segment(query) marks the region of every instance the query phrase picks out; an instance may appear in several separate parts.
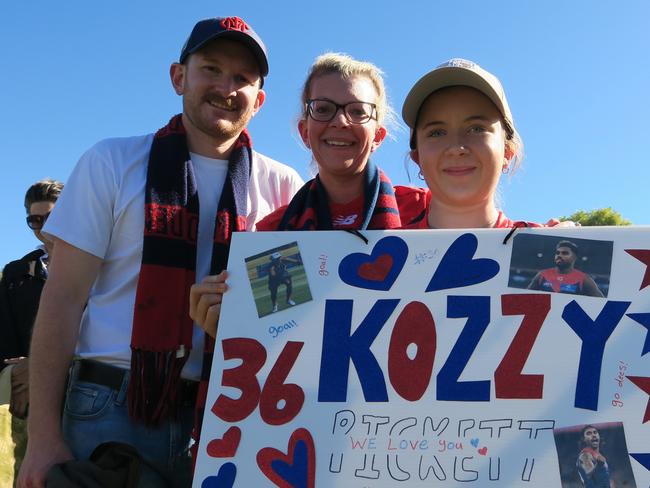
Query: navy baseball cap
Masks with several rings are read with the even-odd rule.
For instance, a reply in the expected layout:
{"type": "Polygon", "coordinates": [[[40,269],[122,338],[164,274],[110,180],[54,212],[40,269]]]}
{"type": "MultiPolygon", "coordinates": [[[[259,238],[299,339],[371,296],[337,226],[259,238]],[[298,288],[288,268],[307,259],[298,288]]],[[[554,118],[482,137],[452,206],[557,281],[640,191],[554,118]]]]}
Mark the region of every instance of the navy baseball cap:
{"type": "Polygon", "coordinates": [[[180,54],[179,63],[183,63],[189,55],[194,53],[200,49],[207,43],[212,40],[220,38],[231,39],[243,43],[250,49],[258,63],[261,77],[267,76],[268,72],[268,64],[266,48],[261,39],[253,29],[242,19],[238,17],[218,17],[199,21],[194,27],[183,47],[180,54]]]}

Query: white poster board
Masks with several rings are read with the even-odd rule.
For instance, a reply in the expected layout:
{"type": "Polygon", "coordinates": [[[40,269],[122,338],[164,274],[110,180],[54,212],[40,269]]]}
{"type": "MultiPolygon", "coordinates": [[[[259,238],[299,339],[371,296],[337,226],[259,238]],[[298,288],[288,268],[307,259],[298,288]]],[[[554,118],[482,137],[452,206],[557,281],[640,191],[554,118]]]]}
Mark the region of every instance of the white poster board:
{"type": "Polygon", "coordinates": [[[325,232],[235,233],[228,267],[230,288],[223,303],[194,482],[194,487],[359,487],[582,487],[581,476],[596,476],[619,488],[650,486],[650,227],[625,228],[521,229],[445,231],[325,232]],[[555,256],[559,241],[570,241],[577,251],[576,272],[565,274],[555,256]],[[601,296],[586,296],[592,279],[601,296]]]}

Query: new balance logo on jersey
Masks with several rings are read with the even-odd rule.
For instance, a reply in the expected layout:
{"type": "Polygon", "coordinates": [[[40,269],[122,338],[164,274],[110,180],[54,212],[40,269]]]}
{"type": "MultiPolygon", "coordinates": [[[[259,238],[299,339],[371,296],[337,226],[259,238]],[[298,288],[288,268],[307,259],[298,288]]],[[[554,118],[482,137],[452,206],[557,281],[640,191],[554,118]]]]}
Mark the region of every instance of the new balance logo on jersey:
{"type": "Polygon", "coordinates": [[[333,226],[337,227],[340,226],[352,225],[357,219],[358,218],[358,214],[351,214],[353,215],[346,216],[342,216],[342,215],[334,217],[333,222],[333,226]]]}

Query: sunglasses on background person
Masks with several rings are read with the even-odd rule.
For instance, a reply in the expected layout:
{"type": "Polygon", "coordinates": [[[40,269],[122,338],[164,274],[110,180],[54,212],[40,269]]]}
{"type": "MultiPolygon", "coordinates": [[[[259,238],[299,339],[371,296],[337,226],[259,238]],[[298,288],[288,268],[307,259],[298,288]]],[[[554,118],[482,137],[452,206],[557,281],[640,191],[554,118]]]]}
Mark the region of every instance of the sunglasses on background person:
{"type": "Polygon", "coordinates": [[[45,222],[50,214],[50,212],[43,215],[34,214],[26,216],[26,221],[29,228],[33,230],[40,230],[43,226],[45,222]]]}

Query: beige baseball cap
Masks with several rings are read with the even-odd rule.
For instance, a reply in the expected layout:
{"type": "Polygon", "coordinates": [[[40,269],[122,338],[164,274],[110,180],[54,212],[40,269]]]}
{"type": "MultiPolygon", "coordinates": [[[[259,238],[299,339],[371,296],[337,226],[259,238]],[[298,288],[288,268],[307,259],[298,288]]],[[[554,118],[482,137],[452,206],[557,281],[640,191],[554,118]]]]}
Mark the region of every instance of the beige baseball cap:
{"type": "Polygon", "coordinates": [[[514,121],[502,85],[497,78],[474,62],[460,58],[454,58],[438,66],[418,80],[408,93],[402,108],[402,116],[405,122],[411,130],[410,145],[413,150],[415,146],[414,133],[420,108],[427,98],[434,92],[443,88],[454,86],[466,86],[476,89],[488,97],[500,111],[504,119],[507,133],[510,137],[514,132],[514,121]]]}

